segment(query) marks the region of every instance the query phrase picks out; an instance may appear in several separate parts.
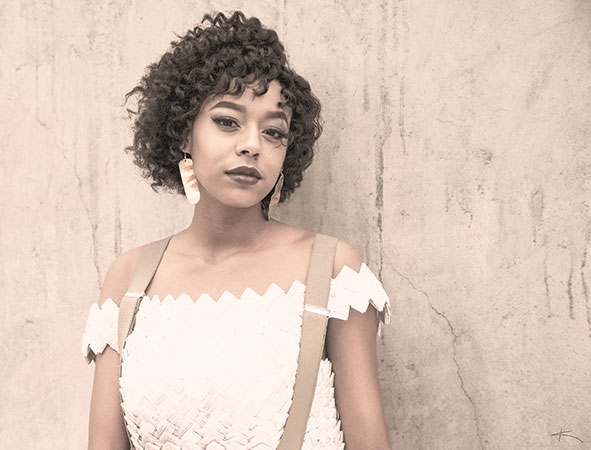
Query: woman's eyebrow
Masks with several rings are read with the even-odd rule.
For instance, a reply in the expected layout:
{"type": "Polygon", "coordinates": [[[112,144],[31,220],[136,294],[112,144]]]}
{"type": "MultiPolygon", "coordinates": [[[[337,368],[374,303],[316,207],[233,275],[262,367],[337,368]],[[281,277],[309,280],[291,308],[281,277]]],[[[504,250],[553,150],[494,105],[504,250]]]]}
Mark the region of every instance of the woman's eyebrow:
{"type": "MultiPolygon", "coordinates": [[[[246,112],[246,108],[239,104],[229,101],[221,101],[209,108],[210,111],[216,108],[226,108],[234,110],[242,113],[246,112]]],[[[265,119],[274,119],[276,118],[281,119],[288,123],[288,119],[286,114],[283,111],[279,110],[277,111],[270,111],[265,114],[265,119]]]]}
{"type": "Polygon", "coordinates": [[[228,101],[220,101],[210,108],[209,110],[212,110],[216,108],[226,108],[235,110],[242,113],[246,111],[245,107],[236,103],[228,101]]]}
{"type": "Polygon", "coordinates": [[[288,122],[287,115],[282,111],[270,111],[266,113],[265,118],[271,119],[275,119],[276,118],[284,120],[287,124],[288,122]]]}

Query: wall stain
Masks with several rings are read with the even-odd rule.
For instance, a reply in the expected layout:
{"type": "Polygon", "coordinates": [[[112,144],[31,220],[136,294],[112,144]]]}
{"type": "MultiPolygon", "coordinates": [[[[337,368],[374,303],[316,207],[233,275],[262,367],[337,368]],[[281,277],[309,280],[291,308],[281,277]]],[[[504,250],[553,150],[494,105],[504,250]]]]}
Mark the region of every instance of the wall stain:
{"type": "Polygon", "coordinates": [[[459,188],[459,195],[455,195],[456,202],[460,208],[463,213],[469,215],[470,219],[469,223],[468,228],[470,228],[473,220],[473,213],[472,206],[468,198],[464,196],[464,192],[463,188],[459,188]]]}
{"type": "Polygon", "coordinates": [[[492,162],[494,154],[491,150],[484,148],[480,149],[482,161],[484,165],[485,166],[489,166],[492,162]]]}
{"type": "Polygon", "coordinates": [[[532,228],[533,242],[537,243],[538,238],[537,233],[538,229],[543,226],[544,202],[544,190],[540,187],[533,192],[530,197],[529,202],[530,212],[532,220],[532,228]]]}
{"type": "MultiPolygon", "coordinates": [[[[547,312],[547,318],[552,318],[553,316],[551,305],[549,288],[548,275],[548,265],[547,267],[548,259],[548,246],[546,245],[544,250],[543,269],[545,292],[547,312]]],[[[547,236],[545,234],[545,240],[547,240],[547,236]]]]}
{"type": "Polygon", "coordinates": [[[591,228],[589,228],[586,235],[585,244],[585,249],[582,258],[580,269],[580,273],[583,293],[585,306],[586,310],[586,318],[589,331],[589,336],[591,339],[591,308],[589,304],[589,292],[588,287],[585,276],[585,270],[588,252],[589,247],[591,244],[591,228]]]}
{"type": "Polygon", "coordinates": [[[569,317],[571,320],[575,320],[574,309],[574,297],[572,291],[572,285],[574,269],[574,260],[572,247],[570,247],[570,260],[571,262],[569,270],[569,276],[567,282],[567,293],[569,301],[569,306],[568,304],[569,312],[569,317]]]}
{"type": "Polygon", "coordinates": [[[368,83],[364,81],[362,90],[363,98],[363,108],[364,112],[368,112],[370,108],[369,93],[369,87],[368,83]]]}
{"type": "MultiPolygon", "coordinates": [[[[375,171],[376,191],[375,204],[377,211],[377,220],[379,257],[378,276],[381,280],[383,277],[383,236],[384,182],[384,148],[386,143],[392,134],[392,111],[389,84],[386,77],[389,72],[386,66],[388,58],[381,58],[377,61],[380,76],[379,89],[379,100],[380,122],[378,128],[378,136],[375,157],[376,173],[375,171]]],[[[385,13],[388,8],[388,0],[383,0],[380,4],[380,9],[384,12],[379,30],[378,44],[378,55],[385,55],[390,49],[388,45],[390,40],[387,32],[391,29],[389,15],[385,13]]]]}
{"type": "Polygon", "coordinates": [[[399,133],[401,140],[402,151],[403,155],[407,155],[406,144],[405,117],[405,101],[406,85],[405,74],[407,62],[407,51],[405,47],[406,39],[409,29],[407,18],[407,12],[403,1],[399,1],[400,13],[396,15],[400,18],[397,29],[398,31],[397,47],[396,49],[399,55],[399,65],[398,74],[400,78],[399,93],[399,106],[398,123],[399,133]]]}
{"type": "Polygon", "coordinates": [[[526,108],[529,109],[538,99],[542,90],[547,87],[550,77],[549,75],[552,68],[552,64],[547,64],[539,74],[539,76],[535,79],[533,81],[528,89],[525,97],[526,103],[526,108]]]}
{"type": "Polygon", "coordinates": [[[283,26],[284,36],[287,34],[288,28],[288,18],[290,17],[288,13],[287,12],[287,0],[283,0],[282,9],[283,22],[283,26]]]}
{"type": "MultiPolygon", "coordinates": [[[[121,254],[122,246],[122,230],[121,219],[120,198],[119,189],[116,187],[114,190],[114,255],[117,256],[121,254]]],[[[118,161],[116,157],[113,164],[114,168],[113,167],[114,178],[118,180],[118,161]]]]}

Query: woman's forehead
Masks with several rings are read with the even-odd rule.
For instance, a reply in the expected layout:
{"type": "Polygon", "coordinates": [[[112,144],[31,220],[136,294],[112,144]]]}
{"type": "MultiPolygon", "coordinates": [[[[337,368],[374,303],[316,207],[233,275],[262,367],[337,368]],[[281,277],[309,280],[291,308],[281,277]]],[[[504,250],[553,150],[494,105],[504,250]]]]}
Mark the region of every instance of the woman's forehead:
{"type": "Polygon", "coordinates": [[[281,93],[283,87],[278,80],[273,80],[269,81],[265,84],[262,80],[255,80],[253,81],[233,79],[230,83],[228,90],[212,97],[216,99],[224,97],[239,99],[244,99],[253,100],[259,97],[268,95],[270,91],[272,96],[274,94],[279,94],[280,98],[284,101],[286,100],[285,96],[281,93]],[[241,86],[237,85],[241,82],[241,86]]]}
{"type": "Polygon", "coordinates": [[[206,103],[209,109],[216,104],[221,103],[230,102],[238,104],[246,105],[250,103],[269,103],[268,106],[283,110],[290,117],[291,113],[291,109],[287,104],[287,100],[285,96],[282,92],[282,86],[277,80],[273,80],[268,83],[266,92],[265,93],[261,82],[255,82],[245,85],[243,92],[233,93],[232,85],[227,93],[221,93],[211,97],[206,103]]]}

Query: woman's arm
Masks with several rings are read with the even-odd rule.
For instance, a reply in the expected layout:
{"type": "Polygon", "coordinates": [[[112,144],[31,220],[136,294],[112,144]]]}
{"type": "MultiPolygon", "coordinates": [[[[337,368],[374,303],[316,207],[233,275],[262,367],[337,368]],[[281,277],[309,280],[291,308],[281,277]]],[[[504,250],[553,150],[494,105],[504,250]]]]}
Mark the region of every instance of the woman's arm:
{"type": "MultiPolygon", "coordinates": [[[[107,345],[104,351],[96,356],[94,377],[90,409],[88,450],[129,450],[130,446],[127,436],[120,403],[119,384],[118,380],[120,362],[118,353],[107,345]]],[[[100,307],[109,297],[118,304],[125,293],[135,266],[139,258],[141,247],[120,255],[112,264],[105,278],[99,301],[100,307]]]]}
{"type": "Polygon", "coordinates": [[[130,446],[127,437],[120,403],[118,379],[119,375],[119,355],[108,346],[103,353],[97,355],[92,394],[90,412],[88,450],[129,450],[130,446]]]}
{"type": "MultiPolygon", "coordinates": [[[[340,416],[347,450],[391,450],[380,394],[376,349],[377,315],[375,308],[370,304],[365,314],[351,308],[348,320],[330,319],[327,332],[327,356],[331,360],[335,377],[335,399],[340,416]]],[[[359,252],[344,241],[338,241],[336,252],[333,278],[339,273],[344,264],[359,272],[363,260],[359,252]]]]}

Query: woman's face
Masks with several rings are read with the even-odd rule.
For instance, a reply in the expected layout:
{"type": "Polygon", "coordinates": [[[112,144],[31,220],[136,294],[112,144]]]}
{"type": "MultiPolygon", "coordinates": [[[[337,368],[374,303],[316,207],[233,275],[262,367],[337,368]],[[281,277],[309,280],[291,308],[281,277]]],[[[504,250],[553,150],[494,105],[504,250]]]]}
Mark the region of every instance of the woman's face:
{"type": "Polygon", "coordinates": [[[246,208],[258,204],[273,188],[281,170],[286,155],[287,139],[292,113],[288,107],[280,107],[279,103],[285,100],[281,94],[281,84],[275,80],[270,82],[268,90],[263,96],[254,97],[252,88],[246,88],[241,97],[226,95],[215,98],[204,103],[194,122],[185,151],[191,154],[195,173],[201,193],[201,198],[210,197],[226,205],[239,208],[246,208]],[[246,178],[226,173],[240,166],[255,168],[259,173],[261,178],[246,178]]]}

